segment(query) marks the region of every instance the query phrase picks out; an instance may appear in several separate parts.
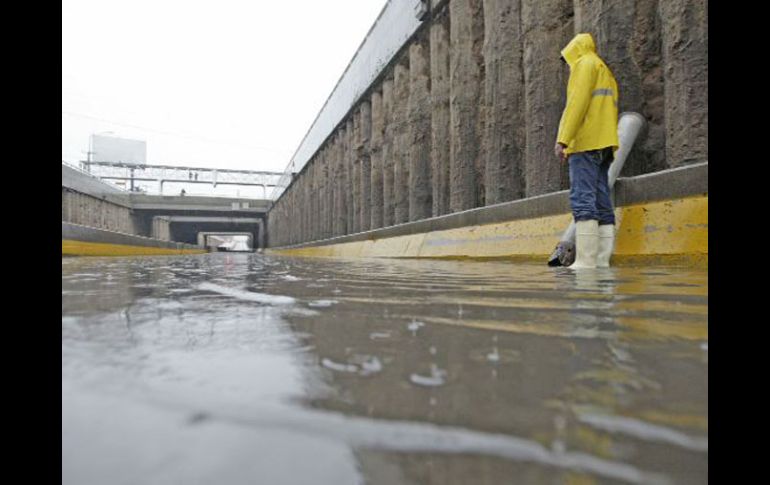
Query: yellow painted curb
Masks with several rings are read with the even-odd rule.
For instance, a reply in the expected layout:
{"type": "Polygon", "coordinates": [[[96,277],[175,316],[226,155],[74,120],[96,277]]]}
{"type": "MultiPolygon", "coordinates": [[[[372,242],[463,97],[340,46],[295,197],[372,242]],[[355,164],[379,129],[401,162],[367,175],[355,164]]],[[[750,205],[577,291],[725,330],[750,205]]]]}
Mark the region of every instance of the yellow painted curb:
{"type": "Polygon", "coordinates": [[[139,255],[160,255],[183,254],[200,254],[208,252],[204,249],[184,249],[152,247],[146,246],[125,245],[106,243],[96,243],[62,239],[62,255],[73,256],[116,256],[139,255]]]}
{"type": "MultiPolygon", "coordinates": [[[[363,257],[479,259],[505,259],[544,260],[550,255],[563,232],[572,220],[571,213],[466,227],[386,238],[301,248],[269,249],[268,253],[284,255],[316,257],[363,257]]],[[[708,195],[624,206],[616,209],[617,237],[613,260],[614,264],[659,263],[671,263],[701,266],[708,265],[708,195]]]]}

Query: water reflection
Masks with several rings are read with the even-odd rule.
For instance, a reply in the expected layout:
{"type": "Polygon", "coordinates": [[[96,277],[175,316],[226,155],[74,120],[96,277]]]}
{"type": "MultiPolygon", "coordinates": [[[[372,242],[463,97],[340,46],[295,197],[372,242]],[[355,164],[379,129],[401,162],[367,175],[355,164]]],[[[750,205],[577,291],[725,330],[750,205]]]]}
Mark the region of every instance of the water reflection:
{"type": "Polygon", "coordinates": [[[383,260],[317,260],[216,253],[202,256],[62,259],[63,478],[65,483],[102,483],[117,475],[147,484],[206,477],[213,483],[492,483],[576,483],[701,483],[706,480],[708,451],[707,272],[669,268],[614,268],[576,273],[564,268],[494,262],[383,260]]]}

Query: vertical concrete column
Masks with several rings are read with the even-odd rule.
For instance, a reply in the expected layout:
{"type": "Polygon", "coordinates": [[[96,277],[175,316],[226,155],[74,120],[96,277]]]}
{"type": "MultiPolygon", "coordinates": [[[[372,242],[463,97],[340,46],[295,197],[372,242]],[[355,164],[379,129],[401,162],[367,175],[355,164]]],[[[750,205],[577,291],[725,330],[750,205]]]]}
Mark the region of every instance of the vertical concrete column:
{"type": "Polygon", "coordinates": [[[288,187],[284,195],[285,199],[285,206],[284,211],[286,215],[286,225],[285,244],[291,244],[293,239],[294,228],[296,227],[296,224],[291,224],[291,218],[294,214],[293,215],[292,200],[293,196],[291,191],[288,187]]]}
{"type": "Polygon", "coordinates": [[[371,225],[371,158],[370,153],[372,118],[371,107],[369,100],[365,100],[360,103],[359,114],[360,118],[358,143],[357,146],[357,156],[361,173],[360,182],[360,231],[368,231],[371,225]]]}
{"type": "Polygon", "coordinates": [[[318,217],[318,179],[317,175],[318,171],[318,158],[316,154],[310,162],[311,164],[309,168],[310,179],[309,190],[310,198],[309,202],[310,208],[310,216],[308,240],[312,241],[318,239],[317,235],[318,217]]]}
{"type": "Polygon", "coordinates": [[[298,195],[297,182],[295,182],[290,190],[289,206],[290,210],[292,230],[291,234],[290,243],[295,245],[299,240],[299,236],[301,228],[301,220],[299,216],[297,208],[298,204],[298,195]]]}
{"type": "Polygon", "coordinates": [[[409,184],[409,221],[413,221],[431,217],[432,213],[432,198],[433,192],[431,162],[431,110],[430,87],[430,65],[428,40],[423,38],[415,40],[409,47],[409,85],[408,110],[409,184]]]}
{"type": "Polygon", "coordinates": [[[482,163],[481,157],[482,149],[481,144],[483,129],[482,91],[484,80],[482,48],[484,32],[484,18],[482,0],[450,0],[449,6],[450,22],[450,211],[455,212],[470,209],[482,204],[479,189],[483,182],[478,173],[478,168],[482,163]]]}
{"type": "Polygon", "coordinates": [[[336,197],[335,193],[336,187],[335,183],[336,177],[334,156],[334,143],[335,135],[332,133],[327,140],[325,149],[326,183],[326,212],[325,216],[326,226],[326,238],[332,237],[335,231],[335,205],[336,197]]]}
{"type": "Polygon", "coordinates": [[[300,209],[302,201],[302,176],[298,173],[296,177],[296,180],[292,188],[292,206],[293,218],[295,229],[292,243],[295,244],[301,241],[304,224],[303,214],[300,209]]]}
{"type": "Polygon", "coordinates": [[[305,177],[301,176],[295,191],[295,214],[296,220],[300,222],[299,229],[294,243],[299,243],[303,242],[305,236],[307,217],[306,219],[307,211],[303,209],[305,208],[305,201],[304,203],[305,195],[305,185],[304,187],[305,177]]]}
{"type": "Polygon", "coordinates": [[[294,232],[292,240],[292,244],[296,244],[301,240],[301,236],[304,223],[301,212],[299,208],[301,204],[301,175],[298,173],[292,189],[291,207],[292,215],[292,219],[294,227],[294,232]]]}
{"type": "Polygon", "coordinates": [[[334,235],[339,236],[345,233],[345,223],[347,220],[347,213],[345,210],[345,193],[342,189],[344,184],[343,171],[344,165],[342,162],[342,133],[345,128],[339,128],[334,138],[334,231],[334,235]]]}
{"type": "Polygon", "coordinates": [[[568,166],[555,157],[553,148],[556,141],[559,123],[566,99],[566,84],[569,73],[568,67],[560,61],[560,50],[573,38],[572,0],[522,0],[521,12],[524,41],[523,59],[525,99],[524,109],[526,137],[525,178],[526,196],[529,197],[560,190],[569,187],[568,166]]]}
{"type": "Polygon", "coordinates": [[[325,189],[324,185],[325,181],[324,174],[324,160],[323,156],[324,152],[323,144],[315,156],[315,177],[316,183],[315,190],[316,210],[315,233],[314,239],[322,239],[323,227],[324,203],[325,189]]]}
{"type": "Polygon", "coordinates": [[[280,244],[279,235],[277,234],[278,228],[275,222],[276,218],[279,217],[280,206],[278,201],[270,210],[266,216],[266,220],[267,230],[266,238],[267,244],[271,247],[277,246],[280,244]]]}
{"type": "Polygon", "coordinates": [[[345,182],[346,196],[346,234],[350,234],[354,232],[354,209],[353,202],[354,170],[354,163],[355,157],[353,139],[353,120],[349,118],[345,126],[344,139],[344,158],[346,169],[346,178],[345,182]]]}
{"type": "Polygon", "coordinates": [[[308,238],[308,232],[309,213],[310,213],[308,201],[309,177],[309,167],[305,167],[304,173],[300,176],[300,183],[298,187],[298,193],[299,199],[297,209],[300,221],[302,221],[301,230],[298,243],[305,242],[308,238]]]}
{"type": "Polygon", "coordinates": [[[275,222],[275,218],[279,215],[276,211],[279,209],[277,204],[271,208],[269,212],[266,216],[266,245],[270,247],[274,247],[280,245],[279,239],[275,233],[277,229],[275,222]]]}
{"type": "Polygon", "coordinates": [[[304,232],[305,220],[304,216],[306,212],[302,210],[303,202],[303,184],[304,178],[302,175],[298,175],[298,179],[293,189],[294,197],[293,207],[294,213],[294,220],[297,221],[297,230],[295,233],[294,243],[296,244],[302,242],[303,234],[304,232]]]}
{"type": "Polygon", "coordinates": [[[636,175],[665,168],[665,142],[663,88],[660,43],[661,38],[660,23],[657,18],[658,0],[619,0],[606,4],[585,0],[574,0],[574,33],[588,32],[594,37],[599,55],[605,62],[617,80],[619,89],[619,112],[632,111],[641,113],[648,120],[646,136],[640,138],[624,164],[623,175],[636,175]]]}
{"type": "Polygon", "coordinates": [[[394,140],[396,132],[393,117],[393,79],[386,79],[383,83],[382,101],[383,109],[383,118],[384,132],[382,148],[383,188],[383,226],[387,227],[394,224],[394,173],[393,152],[394,140]]]}
{"type": "Polygon", "coordinates": [[[294,195],[293,191],[290,186],[286,191],[286,209],[285,209],[287,216],[287,237],[286,244],[292,244],[294,240],[294,236],[297,226],[296,222],[293,218],[295,214],[294,213],[294,195]]]}
{"type": "Polygon", "coordinates": [[[351,190],[353,195],[353,212],[352,216],[353,220],[352,233],[360,232],[361,222],[362,195],[361,192],[361,160],[358,155],[360,139],[361,138],[360,107],[356,107],[352,115],[353,129],[351,139],[351,158],[353,170],[353,177],[351,190]]]}
{"type": "Polygon", "coordinates": [[[285,202],[283,211],[285,215],[284,221],[286,222],[285,237],[284,244],[290,244],[293,230],[293,225],[289,223],[290,219],[292,215],[291,210],[291,192],[287,189],[283,196],[285,202]]]}
{"type": "Polygon", "coordinates": [[[330,169],[331,179],[330,181],[333,193],[332,204],[330,210],[331,219],[332,237],[336,237],[340,232],[340,216],[341,211],[340,188],[340,182],[341,175],[339,167],[338,147],[339,139],[339,129],[333,133],[330,145],[330,169]]]}
{"type": "Polygon", "coordinates": [[[409,74],[408,57],[395,65],[394,72],[394,91],[393,116],[395,131],[393,150],[394,166],[394,224],[400,224],[408,221],[409,211],[409,189],[408,158],[409,154],[408,143],[408,118],[409,74]]]}
{"type": "Polygon", "coordinates": [[[298,220],[302,221],[302,225],[300,227],[300,232],[297,239],[298,243],[304,242],[307,237],[308,207],[307,198],[308,192],[307,188],[308,182],[308,173],[306,169],[302,175],[300,175],[299,184],[297,187],[297,208],[296,208],[298,220]]]}
{"type": "Polygon", "coordinates": [[[431,146],[431,157],[433,181],[432,212],[433,216],[443,215],[449,212],[450,142],[450,134],[449,127],[450,123],[449,98],[450,89],[449,64],[449,16],[446,9],[434,21],[430,28],[431,100],[431,123],[432,127],[431,146]]]}
{"type": "Polygon", "coordinates": [[[520,198],[524,196],[523,170],[523,160],[525,140],[523,109],[524,85],[522,62],[521,23],[521,0],[483,0],[484,10],[485,32],[483,49],[485,65],[484,103],[487,108],[485,140],[486,144],[485,187],[486,191],[485,204],[490,205],[520,198]]]}
{"type": "Polygon", "coordinates": [[[660,15],[662,23],[662,45],[664,69],[665,122],[666,132],[666,154],[669,167],[675,167],[708,160],[708,6],[706,0],[666,0],[660,2],[660,15]]]}
{"type": "Polygon", "coordinates": [[[382,105],[382,94],[378,91],[374,91],[371,96],[371,141],[370,148],[371,170],[370,196],[371,210],[370,229],[376,229],[383,226],[383,179],[382,156],[382,148],[384,125],[382,105]]]}
{"type": "Polygon", "coordinates": [[[302,179],[301,175],[298,175],[298,179],[293,188],[292,193],[293,197],[292,201],[293,221],[295,221],[295,231],[292,243],[295,244],[301,242],[304,223],[303,216],[301,209],[302,200],[301,187],[301,183],[302,179]]]}
{"type": "Polygon", "coordinates": [[[301,201],[298,211],[304,222],[304,230],[300,242],[305,242],[310,240],[312,212],[312,204],[311,200],[312,194],[312,175],[311,171],[312,167],[309,165],[304,168],[304,173],[302,182],[301,201]]]}
{"type": "Polygon", "coordinates": [[[283,220],[281,215],[282,207],[281,207],[274,218],[272,214],[272,210],[268,220],[268,234],[267,232],[268,243],[272,246],[279,246],[284,244],[283,233],[283,228],[285,227],[285,223],[281,224],[276,222],[276,218],[277,219],[283,220]]]}
{"type": "Polygon", "coordinates": [[[287,225],[280,222],[285,220],[283,217],[283,201],[285,200],[282,196],[268,214],[267,223],[267,238],[269,246],[283,246],[284,242],[284,230],[287,225]]]}
{"type": "Polygon", "coordinates": [[[327,190],[326,199],[326,212],[325,216],[326,224],[326,229],[325,238],[331,238],[334,232],[334,219],[335,183],[334,162],[332,146],[333,148],[333,134],[327,141],[325,149],[326,183],[327,190]]]}
{"type": "Polygon", "coordinates": [[[257,239],[255,242],[257,246],[257,249],[264,249],[265,245],[265,226],[264,219],[260,218],[257,223],[257,239]]]}
{"type": "Polygon", "coordinates": [[[306,191],[305,190],[306,198],[306,207],[302,210],[307,213],[306,235],[303,241],[309,241],[314,239],[315,205],[315,166],[314,161],[312,158],[308,163],[306,174],[307,172],[306,191]]]}
{"type": "Polygon", "coordinates": [[[328,141],[323,144],[321,149],[319,150],[317,163],[318,165],[318,223],[318,239],[322,239],[325,238],[326,228],[326,222],[327,206],[329,189],[327,183],[327,176],[326,172],[327,166],[327,162],[326,155],[328,147],[328,141]]]}
{"type": "Polygon", "coordinates": [[[344,127],[340,127],[334,136],[333,151],[334,180],[333,180],[335,196],[334,205],[334,237],[345,234],[347,217],[346,206],[346,197],[344,187],[345,178],[343,152],[343,135],[344,127]]]}
{"type": "Polygon", "coordinates": [[[324,239],[328,237],[329,229],[328,230],[329,214],[329,204],[331,189],[329,185],[328,168],[328,140],[321,151],[319,157],[320,168],[319,179],[319,239],[324,239]]]}

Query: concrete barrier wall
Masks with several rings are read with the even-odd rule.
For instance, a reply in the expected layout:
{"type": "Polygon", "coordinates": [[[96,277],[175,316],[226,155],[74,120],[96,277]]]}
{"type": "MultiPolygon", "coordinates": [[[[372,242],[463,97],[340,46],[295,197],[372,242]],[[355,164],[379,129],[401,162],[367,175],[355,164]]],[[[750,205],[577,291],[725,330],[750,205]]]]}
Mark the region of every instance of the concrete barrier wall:
{"type": "Polygon", "coordinates": [[[75,191],[62,186],[62,221],[113,231],[135,234],[137,230],[134,218],[129,208],[106,199],[98,198],[75,191]]]}
{"type": "Polygon", "coordinates": [[[62,164],[62,221],[82,225],[113,231],[134,234],[138,233],[138,222],[131,212],[131,204],[129,194],[118,188],[84,172],[69,166],[62,164]]]}
{"type": "MultiPolygon", "coordinates": [[[[559,59],[559,52],[577,32],[591,32],[600,53],[619,81],[621,111],[636,111],[646,116],[648,129],[632,152],[622,175],[637,175],[707,161],[708,83],[708,10],[706,0],[621,0],[610,2],[580,0],[434,0],[418,28],[349,109],[328,136],[311,149],[303,142],[303,153],[313,153],[271,209],[268,218],[268,246],[283,246],[360,232],[369,228],[382,227],[559,191],[569,187],[567,168],[552,156],[552,148],[564,102],[568,71],[559,59]]],[[[393,0],[386,9],[409,0],[393,0]]]]}
{"type": "Polygon", "coordinates": [[[201,254],[207,252],[204,248],[194,245],[156,239],[100,229],[81,225],[62,222],[62,256],[115,256],[140,255],[201,254]]]}

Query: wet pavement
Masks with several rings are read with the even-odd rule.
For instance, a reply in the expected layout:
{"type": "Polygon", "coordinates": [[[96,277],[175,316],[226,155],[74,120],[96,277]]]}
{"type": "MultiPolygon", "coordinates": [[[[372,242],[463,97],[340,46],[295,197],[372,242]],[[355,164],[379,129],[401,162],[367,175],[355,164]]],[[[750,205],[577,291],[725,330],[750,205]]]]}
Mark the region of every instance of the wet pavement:
{"type": "Polygon", "coordinates": [[[304,259],[245,254],[214,253],[196,256],[62,259],[62,484],[293,484],[708,483],[708,283],[706,270],[675,268],[616,268],[576,273],[568,269],[508,262],[304,259]]]}

